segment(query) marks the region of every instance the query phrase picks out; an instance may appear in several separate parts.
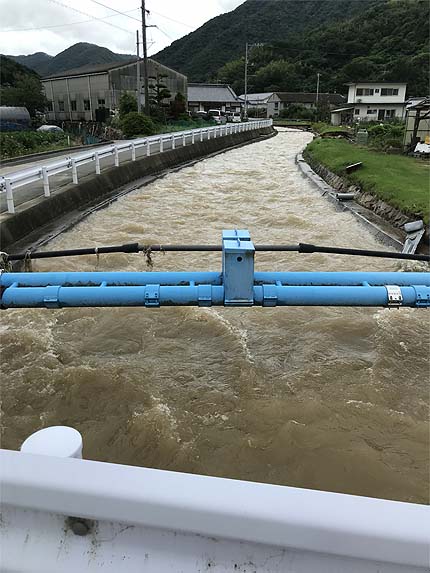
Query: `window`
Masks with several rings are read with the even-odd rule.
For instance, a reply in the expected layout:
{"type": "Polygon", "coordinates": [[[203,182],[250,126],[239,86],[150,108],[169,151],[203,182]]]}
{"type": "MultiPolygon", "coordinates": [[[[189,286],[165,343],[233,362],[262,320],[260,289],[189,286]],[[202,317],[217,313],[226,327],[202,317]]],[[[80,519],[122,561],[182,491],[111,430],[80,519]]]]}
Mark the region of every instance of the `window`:
{"type": "Polygon", "coordinates": [[[88,99],[84,99],[84,109],[85,111],[89,111],[91,109],[90,104],[90,100],[88,99]]]}
{"type": "Polygon", "coordinates": [[[60,112],[64,112],[65,108],[64,103],[64,101],[60,101],[58,102],[59,110],[60,112]]]}
{"type": "Polygon", "coordinates": [[[354,114],[356,115],[360,115],[360,110],[361,109],[357,108],[354,110],[354,114]]]}
{"type": "Polygon", "coordinates": [[[372,88],[357,88],[356,91],[356,95],[359,96],[373,96],[374,94],[374,89],[372,88]]]}
{"type": "Polygon", "coordinates": [[[380,89],[379,88],[375,88],[374,92],[375,90],[375,94],[380,92],[380,89]]]}
{"type": "Polygon", "coordinates": [[[70,101],[71,111],[76,111],[77,109],[77,104],[76,100],[72,100],[70,101]]]}
{"type": "Polygon", "coordinates": [[[376,115],[377,111],[376,109],[367,109],[367,115],[376,115]]]}
{"type": "Polygon", "coordinates": [[[395,110],[393,109],[387,109],[385,113],[385,117],[388,118],[394,118],[395,116],[395,110]]]}
{"type": "Polygon", "coordinates": [[[100,107],[104,107],[105,105],[105,99],[98,99],[98,106],[100,107]]]}
{"type": "Polygon", "coordinates": [[[274,105],[274,107],[277,111],[279,107],[279,102],[275,102],[274,105]]]}
{"type": "Polygon", "coordinates": [[[53,112],[54,110],[54,102],[52,101],[48,101],[48,102],[46,106],[46,110],[49,112],[53,112]]]}
{"type": "Polygon", "coordinates": [[[397,96],[399,91],[398,88],[381,88],[381,96],[397,96]]]}

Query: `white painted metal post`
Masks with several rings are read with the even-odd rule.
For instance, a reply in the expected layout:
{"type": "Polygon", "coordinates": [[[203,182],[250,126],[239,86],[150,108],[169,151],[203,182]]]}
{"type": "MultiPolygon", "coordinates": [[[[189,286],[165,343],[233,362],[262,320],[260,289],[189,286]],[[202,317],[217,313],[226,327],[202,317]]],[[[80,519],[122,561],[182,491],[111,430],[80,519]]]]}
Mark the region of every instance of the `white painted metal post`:
{"type": "Polygon", "coordinates": [[[97,175],[100,175],[101,171],[100,162],[100,157],[98,152],[95,152],[95,171],[97,175]]]}
{"type": "Polygon", "coordinates": [[[10,179],[5,179],[6,190],[7,204],[8,208],[8,212],[13,214],[15,211],[12,186],[10,179]]]}
{"type": "Polygon", "coordinates": [[[203,140],[203,131],[204,130],[200,129],[200,142],[204,141],[203,140]]]}
{"type": "Polygon", "coordinates": [[[72,180],[74,184],[78,184],[78,178],[77,167],[75,159],[72,156],[71,160],[72,170],[72,180]]]}
{"type": "Polygon", "coordinates": [[[119,165],[119,153],[118,148],[119,147],[115,146],[115,166],[118,167],[119,165]]]}
{"type": "Polygon", "coordinates": [[[146,141],[146,155],[149,156],[151,155],[150,144],[150,142],[148,138],[146,141]]]}
{"type": "Polygon", "coordinates": [[[217,128],[215,125],[214,130],[214,138],[218,137],[217,136],[217,128]]]}
{"type": "Polygon", "coordinates": [[[42,172],[43,184],[45,198],[50,196],[49,181],[48,176],[47,167],[42,167],[42,172]]]}
{"type": "Polygon", "coordinates": [[[185,146],[186,144],[186,136],[184,132],[182,135],[182,146],[185,146]]]}
{"type": "Polygon", "coordinates": [[[172,149],[175,149],[175,136],[176,135],[172,134],[172,149]]]}
{"type": "Polygon", "coordinates": [[[195,142],[195,133],[193,129],[192,134],[192,138],[191,143],[194,144],[195,142]]]}
{"type": "Polygon", "coordinates": [[[134,143],[131,144],[132,157],[132,161],[135,161],[136,159],[136,148],[134,143]]]}
{"type": "Polygon", "coordinates": [[[163,138],[164,137],[160,136],[159,143],[159,152],[162,153],[163,151],[163,138]]]}

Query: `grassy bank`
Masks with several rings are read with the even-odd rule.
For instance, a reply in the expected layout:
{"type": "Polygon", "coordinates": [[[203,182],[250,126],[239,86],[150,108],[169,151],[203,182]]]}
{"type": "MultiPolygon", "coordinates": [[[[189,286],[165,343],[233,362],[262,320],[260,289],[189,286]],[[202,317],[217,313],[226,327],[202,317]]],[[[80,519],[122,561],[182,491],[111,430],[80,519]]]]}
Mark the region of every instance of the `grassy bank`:
{"type": "Polygon", "coordinates": [[[23,131],[19,132],[5,133],[0,134],[0,159],[4,159],[36,153],[60,149],[68,147],[68,141],[66,133],[51,133],[31,131],[23,131]]]}
{"type": "Polygon", "coordinates": [[[405,156],[391,155],[367,149],[339,139],[316,139],[307,146],[305,154],[309,154],[312,159],[325,166],[333,172],[346,178],[352,183],[360,186],[363,190],[371,193],[391,205],[410,215],[424,219],[425,223],[429,222],[430,199],[429,186],[429,164],[425,161],[405,156]],[[346,177],[345,173],[345,167],[356,162],[363,162],[362,168],[346,177]]]}

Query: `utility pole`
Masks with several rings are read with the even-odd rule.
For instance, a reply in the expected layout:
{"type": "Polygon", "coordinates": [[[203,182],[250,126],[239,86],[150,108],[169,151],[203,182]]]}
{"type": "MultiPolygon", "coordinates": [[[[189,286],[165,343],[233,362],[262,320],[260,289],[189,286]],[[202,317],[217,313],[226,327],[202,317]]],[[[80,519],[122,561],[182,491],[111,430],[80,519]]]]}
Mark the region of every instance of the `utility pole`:
{"type": "Polygon", "coordinates": [[[245,83],[244,90],[245,103],[244,110],[244,119],[247,120],[248,118],[248,105],[247,96],[248,68],[248,44],[246,41],[245,52],[245,66],[244,85],[245,83]]]}
{"type": "Polygon", "coordinates": [[[136,39],[137,61],[136,73],[137,91],[137,110],[140,114],[141,110],[141,101],[140,97],[141,93],[140,67],[140,62],[139,41],[139,30],[136,30],[136,39]]]}
{"type": "Polygon", "coordinates": [[[318,105],[319,97],[319,93],[320,77],[320,73],[317,73],[317,81],[316,98],[316,105],[318,105]]]}
{"type": "Polygon", "coordinates": [[[145,109],[145,114],[149,116],[150,114],[149,97],[148,74],[147,48],[146,29],[147,28],[146,21],[146,15],[145,0],[141,0],[142,27],[142,33],[143,55],[143,63],[144,79],[145,109]]]}

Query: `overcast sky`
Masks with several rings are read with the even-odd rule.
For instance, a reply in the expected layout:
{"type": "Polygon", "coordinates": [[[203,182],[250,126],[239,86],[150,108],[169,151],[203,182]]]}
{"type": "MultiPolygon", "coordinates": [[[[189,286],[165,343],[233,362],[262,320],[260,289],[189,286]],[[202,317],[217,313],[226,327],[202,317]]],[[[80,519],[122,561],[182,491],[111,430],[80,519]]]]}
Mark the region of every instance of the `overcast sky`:
{"type": "MultiPolygon", "coordinates": [[[[78,42],[94,43],[120,53],[135,53],[136,45],[136,31],[139,27],[139,22],[131,18],[140,19],[140,0],[0,0],[0,52],[4,54],[18,55],[39,52],[55,55],[70,46],[78,42]],[[99,4],[113,8],[129,16],[120,15],[99,4]]],[[[146,6],[150,13],[146,24],[155,24],[159,28],[149,28],[147,34],[150,55],[159,51],[175,40],[191,32],[208,20],[222,13],[233,10],[246,0],[146,0],[146,6]]]]}

